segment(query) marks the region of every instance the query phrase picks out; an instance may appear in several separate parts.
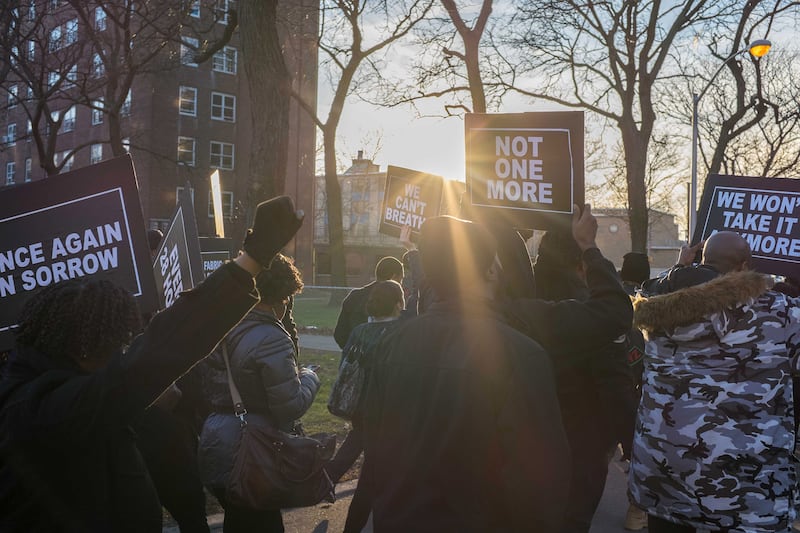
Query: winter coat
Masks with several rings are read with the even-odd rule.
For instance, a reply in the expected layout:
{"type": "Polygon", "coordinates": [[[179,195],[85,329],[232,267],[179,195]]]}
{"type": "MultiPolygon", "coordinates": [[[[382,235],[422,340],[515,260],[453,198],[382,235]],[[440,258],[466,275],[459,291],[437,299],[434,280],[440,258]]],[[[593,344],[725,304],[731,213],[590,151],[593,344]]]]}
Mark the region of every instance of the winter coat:
{"type": "Polygon", "coordinates": [[[636,301],[635,324],[644,330],[646,339],[645,372],[630,471],[630,491],[635,502],[653,515],[696,528],[740,532],[789,531],[795,514],[797,482],[793,454],[795,443],[791,373],[796,369],[800,327],[800,301],[768,289],[770,278],[754,272],[739,272],[669,294],[636,301]]]}
{"type": "Polygon", "coordinates": [[[204,388],[213,412],[205,421],[200,438],[198,452],[202,479],[208,487],[223,488],[228,480],[240,432],[240,422],[234,413],[222,350],[222,343],[227,347],[233,380],[237,387],[249,417],[257,417],[268,423],[285,431],[292,431],[296,421],[309,409],[321,384],[315,373],[305,370],[298,371],[296,353],[289,333],[272,314],[255,308],[230,333],[204,364],[204,388]]]}
{"type": "Polygon", "coordinates": [[[501,315],[487,305],[471,301],[437,301],[425,314],[401,322],[379,342],[369,382],[366,406],[366,457],[358,490],[363,484],[372,488],[374,529],[382,532],[435,531],[552,531],[561,518],[566,500],[569,467],[568,448],[561,422],[549,358],[537,343],[505,324],[501,315]]]}
{"type": "Polygon", "coordinates": [[[67,358],[55,359],[22,347],[8,364],[0,381],[0,532],[161,532],[161,507],[136,445],[129,423],[138,416],[178,377],[213,349],[224,336],[258,301],[252,277],[236,265],[229,264],[220,268],[196,288],[181,295],[171,307],[155,316],[143,334],[136,338],[126,352],[113,355],[107,366],[93,373],[84,372],[67,358]]]}
{"type": "Polygon", "coordinates": [[[333,336],[340,348],[344,348],[353,329],[358,325],[368,321],[368,314],[366,310],[366,304],[370,293],[376,282],[374,281],[363,287],[354,289],[344,298],[341,309],[335,328],[333,336]]]}

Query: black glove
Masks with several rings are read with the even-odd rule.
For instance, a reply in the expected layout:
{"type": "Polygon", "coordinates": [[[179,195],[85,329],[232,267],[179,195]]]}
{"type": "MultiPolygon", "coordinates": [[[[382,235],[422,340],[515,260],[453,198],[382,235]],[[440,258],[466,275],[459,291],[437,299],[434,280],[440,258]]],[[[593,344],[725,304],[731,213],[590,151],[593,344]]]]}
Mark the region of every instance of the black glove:
{"type": "Polygon", "coordinates": [[[253,227],[247,231],[243,244],[243,249],[264,268],[268,268],[274,257],[293,237],[302,225],[303,218],[301,213],[296,212],[291,198],[287,196],[280,196],[261,203],[257,206],[253,227]]]}

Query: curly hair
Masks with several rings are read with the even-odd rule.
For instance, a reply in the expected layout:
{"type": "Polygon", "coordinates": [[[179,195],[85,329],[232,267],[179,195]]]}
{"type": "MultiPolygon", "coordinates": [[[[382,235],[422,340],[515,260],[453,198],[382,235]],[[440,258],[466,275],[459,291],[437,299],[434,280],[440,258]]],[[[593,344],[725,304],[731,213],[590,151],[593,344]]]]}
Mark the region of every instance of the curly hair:
{"type": "Polygon", "coordinates": [[[73,360],[93,358],[103,360],[130,342],[133,337],[141,328],[140,314],[135,300],[129,292],[108,280],[79,278],[65,281],[43,288],[25,304],[20,315],[16,338],[18,344],[31,347],[53,359],[66,357],[73,360]]]}
{"type": "Polygon", "coordinates": [[[279,253],[272,262],[269,268],[264,270],[259,273],[255,280],[257,288],[259,292],[263,303],[270,304],[276,304],[291,296],[300,292],[304,286],[300,272],[294,265],[293,259],[279,253]]]}

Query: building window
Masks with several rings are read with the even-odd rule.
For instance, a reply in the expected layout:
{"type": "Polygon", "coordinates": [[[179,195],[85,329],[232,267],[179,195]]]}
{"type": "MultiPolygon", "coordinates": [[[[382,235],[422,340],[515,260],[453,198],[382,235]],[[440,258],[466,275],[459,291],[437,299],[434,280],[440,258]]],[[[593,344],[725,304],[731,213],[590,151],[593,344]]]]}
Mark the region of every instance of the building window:
{"type": "MultiPolygon", "coordinates": [[[[234,206],[233,199],[233,192],[229,191],[222,191],[221,193],[223,218],[232,219],[234,206]]],[[[213,203],[213,197],[211,191],[209,191],[208,198],[208,214],[209,218],[214,218],[213,203]]]]}
{"type": "Polygon", "coordinates": [[[34,22],[36,18],[36,0],[30,0],[28,4],[28,8],[27,13],[29,22],[34,22]]]}
{"type": "Polygon", "coordinates": [[[194,61],[194,55],[199,46],[199,42],[197,38],[182,37],[180,56],[181,64],[192,67],[197,67],[198,65],[194,61]]]}
{"type": "Polygon", "coordinates": [[[217,0],[215,11],[215,17],[217,22],[227,24],[228,20],[229,0],[217,0]]]}
{"type": "Polygon", "coordinates": [[[92,76],[95,78],[99,78],[104,76],[105,70],[104,64],[102,58],[99,53],[95,53],[92,58],[92,76]]]}
{"type": "Polygon", "coordinates": [[[192,17],[196,18],[200,18],[200,0],[193,0],[191,3],[189,10],[189,15],[192,17]]]}
{"type": "Polygon", "coordinates": [[[58,72],[52,71],[48,73],[48,86],[47,84],[48,89],[52,89],[53,88],[58,84],[59,80],[60,77],[58,72]]]}
{"type": "Polygon", "coordinates": [[[179,89],[179,112],[181,115],[192,116],[197,116],[197,89],[193,87],[181,86],[179,89]]]}
{"type": "MultiPolygon", "coordinates": [[[[176,188],[176,206],[177,204],[179,199],[181,195],[185,189],[185,187],[179,186],[177,187],[176,188]]],[[[194,203],[195,193],[195,189],[190,187],[189,191],[189,195],[192,202],[193,203],[194,203]]]]}
{"type": "Polygon", "coordinates": [[[236,74],[237,70],[238,52],[236,48],[225,46],[223,49],[214,54],[212,61],[212,69],[215,71],[231,74],[236,74]]]}
{"type": "Polygon", "coordinates": [[[222,93],[212,92],[211,97],[211,119],[231,122],[235,122],[236,108],[236,98],[235,96],[222,93]]]}
{"type": "Polygon", "coordinates": [[[32,101],[33,99],[33,90],[31,86],[26,86],[26,101],[32,101]]]}
{"type": "Polygon", "coordinates": [[[92,144],[90,151],[90,160],[91,164],[95,164],[100,162],[103,158],[103,144],[92,144]]]}
{"type": "Polygon", "coordinates": [[[186,137],[178,136],[178,161],[190,166],[195,166],[195,139],[190,137],[186,137]]]}
{"type": "Polygon", "coordinates": [[[77,65],[73,65],[69,70],[65,78],[66,81],[65,85],[70,88],[75,86],[77,82],[78,76],[77,69],[77,65]]]}
{"type": "Polygon", "coordinates": [[[65,23],[65,45],[68,46],[77,42],[78,38],[78,19],[77,18],[69,20],[65,23]]]}
{"type": "Polygon", "coordinates": [[[32,159],[30,158],[26,158],[25,161],[25,169],[24,180],[25,182],[29,182],[31,181],[32,169],[32,159]]]}
{"type": "Polygon", "coordinates": [[[106,21],[107,15],[105,11],[102,7],[96,7],[95,12],[94,27],[96,31],[104,31],[106,28],[106,21]]]}
{"type": "Polygon", "coordinates": [[[7,108],[11,109],[12,108],[16,107],[18,99],[18,85],[13,85],[8,88],[7,101],[7,108]]]}
{"type": "Polygon", "coordinates": [[[61,130],[62,133],[70,132],[74,131],[75,127],[76,115],[76,108],[73,106],[68,109],[65,113],[63,119],[61,130]]]}
{"type": "Polygon", "coordinates": [[[14,183],[15,179],[15,162],[8,162],[6,165],[6,185],[10,185],[14,183]]]}
{"type": "Polygon", "coordinates": [[[48,49],[50,52],[54,52],[58,50],[62,47],[62,31],[61,26],[55,26],[50,32],[49,40],[48,45],[48,49]]]}
{"type": "Polygon", "coordinates": [[[218,168],[224,170],[234,170],[234,144],[214,141],[210,141],[210,161],[209,166],[213,168],[218,168]]]}
{"type": "MultiPolygon", "coordinates": [[[[72,169],[74,161],[73,155],[68,152],[70,151],[65,151],[60,154],[60,159],[65,162],[61,168],[61,172],[68,172],[72,169]]],[[[56,162],[56,166],[59,158],[57,153],[56,162]]]]}
{"type": "Polygon", "coordinates": [[[91,102],[91,108],[92,106],[91,115],[91,125],[98,125],[103,123],[104,111],[104,100],[102,97],[98,99],[91,102]]]}
{"type": "Polygon", "coordinates": [[[129,116],[131,112],[132,96],[131,90],[129,89],[126,95],[126,97],[120,109],[120,116],[129,116]]]}
{"type": "Polygon", "coordinates": [[[16,134],[17,132],[16,123],[11,123],[7,125],[7,132],[5,141],[6,141],[7,146],[14,146],[16,143],[16,134]]]}
{"type": "Polygon", "coordinates": [[[35,41],[28,41],[27,44],[27,54],[28,60],[32,62],[35,58],[36,53],[36,45],[35,41]]]}

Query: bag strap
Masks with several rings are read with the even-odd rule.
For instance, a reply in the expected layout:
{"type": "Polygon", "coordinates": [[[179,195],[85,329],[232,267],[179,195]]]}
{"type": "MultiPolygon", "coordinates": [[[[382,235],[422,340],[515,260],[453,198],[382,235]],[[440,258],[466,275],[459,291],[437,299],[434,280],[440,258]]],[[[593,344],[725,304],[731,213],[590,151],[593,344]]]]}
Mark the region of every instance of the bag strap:
{"type": "Polygon", "coordinates": [[[227,348],[227,346],[223,340],[222,347],[222,352],[226,368],[228,384],[234,408],[234,414],[240,419],[242,426],[245,426],[247,423],[244,417],[248,413],[244,405],[240,394],[233,379],[230,364],[227,348]]]}

